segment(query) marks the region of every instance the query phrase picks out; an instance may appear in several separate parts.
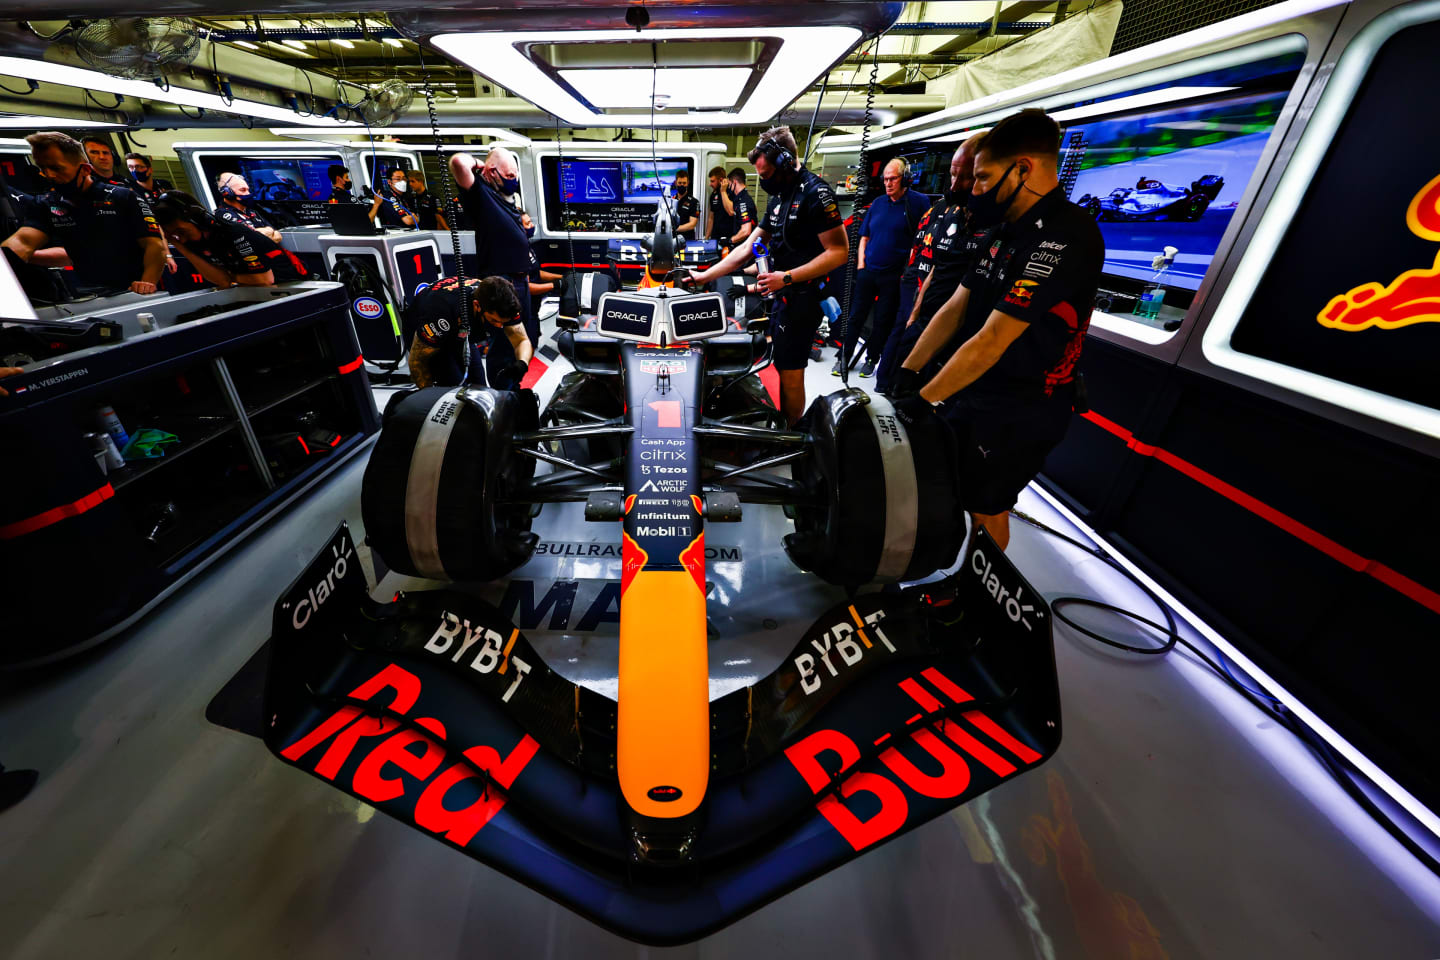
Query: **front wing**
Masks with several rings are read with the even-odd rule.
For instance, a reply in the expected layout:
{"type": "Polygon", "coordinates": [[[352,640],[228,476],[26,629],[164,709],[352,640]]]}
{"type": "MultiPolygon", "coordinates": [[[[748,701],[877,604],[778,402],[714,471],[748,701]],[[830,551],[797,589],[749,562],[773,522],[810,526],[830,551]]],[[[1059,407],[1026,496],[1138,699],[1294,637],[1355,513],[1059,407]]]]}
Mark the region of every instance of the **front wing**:
{"type": "Polygon", "coordinates": [[[615,703],[550,671],[516,628],[484,601],[452,591],[416,592],[387,605],[370,602],[348,530],[343,524],[323,551],[277,602],[266,696],[266,744],[283,760],[494,867],[621,935],[650,944],[684,943],[717,929],[812,879],[1043,762],[1058,748],[1061,730],[1049,608],[981,531],[952,578],[896,592],[864,594],[821,615],[774,673],[711,703],[712,772],[698,831],[678,861],[660,866],[640,854],[614,772],[615,703]]]}

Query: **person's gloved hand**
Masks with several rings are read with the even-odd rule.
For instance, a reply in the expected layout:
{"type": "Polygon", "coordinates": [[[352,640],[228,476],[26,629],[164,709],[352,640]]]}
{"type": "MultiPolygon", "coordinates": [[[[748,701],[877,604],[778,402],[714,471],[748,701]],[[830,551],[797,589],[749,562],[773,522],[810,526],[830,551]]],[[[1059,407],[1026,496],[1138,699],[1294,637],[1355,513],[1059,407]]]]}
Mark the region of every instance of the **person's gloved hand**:
{"type": "Polygon", "coordinates": [[[896,371],[891,380],[889,391],[890,397],[895,400],[917,395],[925,383],[921,373],[901,366],[896,371]]]}
{"type": "Polygon", "coordinates": [[[513,389],[519,389],[520,385],[528,370],[529,365],[517,359],[508,363],[501,372],[501,382],[514,383],[513,389]]]}
{"type": "Polygon", "coordinates": [[[893,402],[896,417],[909,430],[921,421],[938,415],[938,410],[936,406],[924,399],[916,392],[893,402]]]}

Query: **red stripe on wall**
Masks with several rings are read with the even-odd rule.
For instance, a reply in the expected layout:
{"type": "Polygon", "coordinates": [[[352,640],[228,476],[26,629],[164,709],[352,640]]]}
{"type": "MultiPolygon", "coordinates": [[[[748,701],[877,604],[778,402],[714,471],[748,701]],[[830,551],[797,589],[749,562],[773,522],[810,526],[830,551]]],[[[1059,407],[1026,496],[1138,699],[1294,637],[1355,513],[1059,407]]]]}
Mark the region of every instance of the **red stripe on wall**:
{"type": "Polygon", "coordinates": [[[1434,612],[1440,613],[1440,594],[1377,561],[1365,557],[1186,460],[1164,449],[1140,442],[1131,431],[1093,411],[1088,411],[1081,416],[1125,442],[1127,447],[1139,455],[1153,458],[1185,475],[1318,550],[1351,569],[1368,575],[1434,612]]]}
{"type": "Polygon", "coordinates": [[[114,490],[111,484],[107,483],[99,489],[71,503],[55,507],[28,518],[0,527],[0,540],[12,539],[30,533],[61,521],[70,517],[77,516],[95,507],[114,496],[114,490]]]}

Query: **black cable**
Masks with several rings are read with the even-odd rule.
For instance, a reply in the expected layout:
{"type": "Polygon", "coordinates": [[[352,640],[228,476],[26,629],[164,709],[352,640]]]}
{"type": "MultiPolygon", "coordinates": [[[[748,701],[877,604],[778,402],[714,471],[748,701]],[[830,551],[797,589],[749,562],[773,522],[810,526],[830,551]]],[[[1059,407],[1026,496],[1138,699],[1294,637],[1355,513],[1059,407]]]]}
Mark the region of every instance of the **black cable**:
{"type": "Polygon", "coordinates": [[[1056,619],[1081,633],[1109,646],[1141,655],[1166,655],[1178,645],[1207,666],[1225,683],[1253,706],[1274,720],[1304,744],[1342,789],[1394,839],[1433,872],[1440,875],[1440,859],[1399,825],[1390,814],[1381,808],[1356,779],[1359,774],[1322,738],[1279,700],[1242,682],[1235,676],[1227,659],[1221,651],[1214,650],[1214,658],[1199,645],[1179,635],[1173,611],[1153,590],[1102,548],[1079,541],[1018,510],[1011,510],[1016,518],[1105,562],[1141,589],[1164,612],[1167,627],[1118,606],[1087,597],[1063,596],[1050,599],[1052,613],[1056,619]],[[1110,611],[1164,632],[1168,637],[1162,647],[1140,647],[1109,638],[1076,624],[1060,612],[1061,607],[1081,605],[1110,611]]]}
{"type": "MultiPolygon", "coordinates": [[[[854,222],[852,209],[852,222],[855,228],[855,238],[848,246],[846,281],[842,306],[839,356],[842,384],[848,389],[848,376],[850,364],[848,335],[850,331],[853,287],[858,266],[858,239],[860,224],[854,222]]],[[[856,196],[863,201],[869,190],[868,140],[872,121],[875,88],[878,78],[878,58],[882,34],[876,37],[870,78],[868,84],[859,155],[859,167],[856,196]]]]}
{"type": "Polygon", "coordinates": [[[35,87],[23,92],[12,89],[0,83],[0,90],[15,96],[29,96],[36,92],[39,87],[35,87]]]}
{"type": "MultiPolygon", "coordinates": [[[[564,188],[565,176],[563,150],[561,136],[561,118],[554,114],[556,125],[557,164],[557,189],[559,193],[562,206],[562,214],[564,218],[570,269],[572,276],[572,285],[576,284],[580,270],[575,254],[571,225],[568,195],[564,188]]],[[[577,301],[579,295],[577,290],[577,301]]]]}
{"type": "Polygon", "coordinates": [[[119,95],[113,95],[117,98],[113,105],[107,106],[100,101],[90,89],[84,89],[83,92],[85,97],[92,101],[103,110],[113,111],[118,109],[123,101],[123,96],[119,95]]]}
{"type": "Polygon", "coordinates": [[[473,347],[470,341],[471,296],[466,286],[461,240],[457,226],[459,202],[451,179],[449,162],[444,152],[429,70],[423,54],[424,43],[417,43],[417,51],[422,74],[425,100],[435,146],[435,153],[441,169],[441,183],[445,200],[445,208],[450,215],[447,219],[456,263],[456,276],[460,290],[461,311],[459,337],[465,342],[461,387],[468,385],[473,347]]]}

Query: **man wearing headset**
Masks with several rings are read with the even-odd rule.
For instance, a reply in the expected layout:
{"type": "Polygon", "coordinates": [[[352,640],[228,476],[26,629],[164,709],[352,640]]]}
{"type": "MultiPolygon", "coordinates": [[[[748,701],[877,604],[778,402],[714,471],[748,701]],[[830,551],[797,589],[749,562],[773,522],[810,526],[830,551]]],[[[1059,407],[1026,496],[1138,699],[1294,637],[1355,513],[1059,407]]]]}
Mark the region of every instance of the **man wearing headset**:
{"type": "Polygon", "coordinates": [[[279,281],[306,279],[307,272],[297,257],[264,234],[238,223],[210,214],[192,197],[180,191],[169,191],[158,198],[153,206],[155,218],[164,229],[171,242],[203,277],[220,289],[238,285],[270,286],[279,281]]]}
{"type": "Polygon", "coordinates": [[[219,220],[246,227],[263,235],[278,244],[282,239],[281,234],[254,206],[255,199],[245,178],[234,172],[223,172],[215,178],[220,201],[213,214],[219,220]]]}
{"type": "Polygon", "coordinates": [[[772,360],[780,378],[781,410],[793,425],[805,411],[804,369],[810,357],[811,342],[822,319],[819,284],[825,276],[847,262],[849,243],[831,186],[800,163],[794,137],[786,125],[765,130],[748,155],[768,196],[768,208],[759,226],[725,258],[710,269],[690,275],[700,284],[732,273],[752,259],[754,244],[762,241],[771,254],[770,270],[757,275],[757,289],[777,304],[771,315],[772,360]]]}
{"type": "Polygon", "coordinates": [[[873,374],[897,314],[900,282],[917,229],[929,210],[929,198],[909,188],[909,170],[904,160],[895,157],[885,165],[882,173],[884,194],[871,203],[860,226],[857,271],[851,299],[851,315],[845,331],[845,341],[832,371],[833,376],[840,376],[845,366],[853,362],[858,339],[867,319],[872,319],[871,332],[866,345],[866,358],[860,370],[860,377],[869,379],[873,374]]]}

